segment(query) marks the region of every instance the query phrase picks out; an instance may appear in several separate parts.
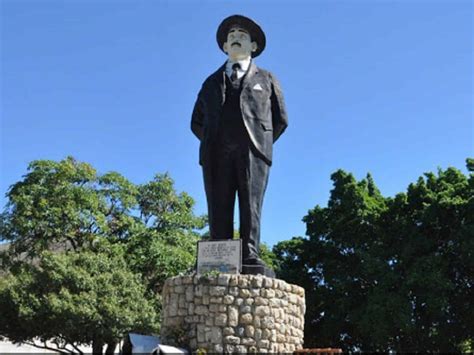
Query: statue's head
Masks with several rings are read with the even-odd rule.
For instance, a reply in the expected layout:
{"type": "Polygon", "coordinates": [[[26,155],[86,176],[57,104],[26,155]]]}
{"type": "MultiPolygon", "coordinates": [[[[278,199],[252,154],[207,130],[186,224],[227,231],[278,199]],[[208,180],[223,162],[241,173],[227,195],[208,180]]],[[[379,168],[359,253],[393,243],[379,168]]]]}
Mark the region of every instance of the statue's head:
{"type": "Polygon", "coordinates": [[[264,50],[266,41],[264,33],[258,24],[257,24],[252,20],[244,16],[238,15],[234,15],[225,19],[220,25],[217,31],[217,41],[219,46],[229,57],[232,61],[244,59],[250,57],[256,57],[264,50]]]}
{"type": "Polygon", "coordinates": [[[223,45],[223,51],[227,54],[230,59],[234,61],[248,58],[257,50],[258,46],[256,42],[251,39],[250,33],[246,30],[237,26],[235,26],[228,31],[227,37],[227,41],[223,45]]]}

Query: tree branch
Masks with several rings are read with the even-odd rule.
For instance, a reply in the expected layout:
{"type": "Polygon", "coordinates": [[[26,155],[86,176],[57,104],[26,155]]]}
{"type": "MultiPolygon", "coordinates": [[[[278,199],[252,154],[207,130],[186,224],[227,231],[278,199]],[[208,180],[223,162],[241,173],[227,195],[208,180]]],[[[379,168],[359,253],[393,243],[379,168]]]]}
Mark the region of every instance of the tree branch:
{"type": "Polygon", "coordinates": [[[61,348],[56,340],[55,343],[56,345],[57,343],[58,348],[66,350],[70,352],[71,353],[76,353],[83,354],[83,352],[73,343],[67,340],[64,336],[60,335],[59,335],[56,337],[62,340],[64,345],[61,348]],[[75,349],[76,351],[68,349],[67,347],[68,345],[75,349]]]}
{"type": "Polygon", "coordinates": [[[77,352],[78,353],[82,355],[84,354],[82,350],[80,350],[78,346],[77,346],[72,343],[67,343],[70,345],[74,348],[77,352]]]}
{"type": "Polygon", "coordinates": [[[70,242],[72,246],[74,251],[77,251],[78,247],[77,246],[76,240],[75,242],[74,238],[70,237],[66,237],[66,239],[70,242]]]}
{"type": "Polygon", "coordinates": [[[24,344],[28,345],[41,349],[45,349],[50,350],[61,353],[62,354],[70,354],[74,352],[68,351],[66,348],[66,351],[64,351],[58,348],[54,348],[47,346],[45,342],[42,343],[45,345],[41,345],[37,344],[33,341],[34,342],[25,341],[24,344]]]}
{"type": "MultiPolygon", "coordinates": [[[[65,340],[60,336],[58,336],[54,338],[53,342],[56,346],[58,350],[60,349],[66,351],[68,353],[75,353],[71,350],[67,349],[66,344],[67,346],[67,342],[64,342],[64,345],[61,346],[61,344],[58,339],[62,339],[65,340]]],[[[46,347],[46,341],[43,341],[43,343],[46,347]]]]}
{"type": "Polygon", "coordinates": [[[108,216],[110,216],[115,208],[117,203],[117,200],[115,198],[111,198],[111,203],[110,207],[108,211],[105,215],[108,216]]]}

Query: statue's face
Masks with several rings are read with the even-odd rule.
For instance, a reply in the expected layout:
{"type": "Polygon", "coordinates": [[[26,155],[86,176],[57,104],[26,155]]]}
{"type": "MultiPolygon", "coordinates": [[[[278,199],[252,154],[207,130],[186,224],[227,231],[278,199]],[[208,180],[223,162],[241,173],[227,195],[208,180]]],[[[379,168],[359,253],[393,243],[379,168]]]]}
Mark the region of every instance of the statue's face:
{"type": "Polygon", "coordinates": [[[252,42],[250,35],[247,31],[241,28],[237,27],[233,27],[229,32],[227,36],[227,41],[223,45],[223,49],[228,55],[230,59],[234,61],[239,60],[245,59],[251,56],[251,53],[257,50],[257,46],[256,42],[252,42]]]}

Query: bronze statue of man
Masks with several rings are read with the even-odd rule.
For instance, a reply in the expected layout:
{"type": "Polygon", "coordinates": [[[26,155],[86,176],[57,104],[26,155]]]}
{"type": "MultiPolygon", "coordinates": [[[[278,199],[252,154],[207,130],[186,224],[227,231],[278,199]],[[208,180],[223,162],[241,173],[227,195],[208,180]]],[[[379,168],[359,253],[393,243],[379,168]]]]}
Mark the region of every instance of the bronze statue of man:
{"type": "Polygon", "coordinates": [[[207,198],[211,240],[233,239],[233,223],[235,199],[237,194],[239,200],[240,234],[242,241],[242,272],[248,274],[260,274],[272,275],[259,256],[261,210],[271,164],[273,144],[286,129],[288,122],[280,85],[271,73],[256,66],[253,60],[265,49],[266,39],[263,30],[252,20],[242,15],[233,15],[223,20],[217,31],[217,42],[221,50],[227,54],[228,59],[219,69],[207,78],[203,84],[194,107],[191,124],[192,131],[200,141],[200,163],[203,169],[204,183],[207,198]]]}

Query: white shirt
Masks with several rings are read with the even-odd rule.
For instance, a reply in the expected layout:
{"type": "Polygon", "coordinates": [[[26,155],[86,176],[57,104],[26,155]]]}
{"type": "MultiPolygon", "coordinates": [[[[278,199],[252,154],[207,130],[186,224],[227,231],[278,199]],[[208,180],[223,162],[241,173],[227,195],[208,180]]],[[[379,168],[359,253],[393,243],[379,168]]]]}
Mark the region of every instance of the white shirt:
{"type": "Polygon", "coordinates": [[[234,62],[229,59],[226,63],[226,65],[225,70],[228,77],[230,78],[233,72],[232,66],[236,63],[240,64],[240,69],[237,69],[237,78],[239,79],[244,76],[247,71],[249,67],[251,62],[251,58],[249,56],[249,58],[241,60],[234,62]]]}

